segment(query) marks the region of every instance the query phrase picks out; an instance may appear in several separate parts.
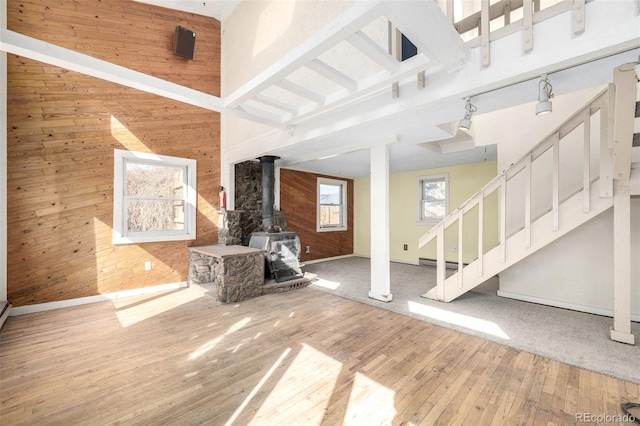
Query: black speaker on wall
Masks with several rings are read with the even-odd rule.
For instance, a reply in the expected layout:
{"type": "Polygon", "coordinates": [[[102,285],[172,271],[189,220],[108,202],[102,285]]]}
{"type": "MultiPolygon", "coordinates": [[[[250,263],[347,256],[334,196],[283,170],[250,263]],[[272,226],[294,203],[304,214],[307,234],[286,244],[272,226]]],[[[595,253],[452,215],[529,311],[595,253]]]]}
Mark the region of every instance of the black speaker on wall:
{"type": "Polygon", "coordinates": [[[176,26],[175,30],[174,39],[174,54],[190,60],[192,60],[194,55],[194,49],[196,37],[196,33],[188,29],[181,26],[176,26]]]}

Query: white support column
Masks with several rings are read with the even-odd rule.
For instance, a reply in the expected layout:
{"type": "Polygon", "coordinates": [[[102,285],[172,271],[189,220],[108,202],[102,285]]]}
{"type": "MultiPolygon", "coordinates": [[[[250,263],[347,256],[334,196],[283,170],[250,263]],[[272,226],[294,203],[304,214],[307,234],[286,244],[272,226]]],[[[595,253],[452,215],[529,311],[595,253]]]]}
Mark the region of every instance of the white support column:
{"type": "Polygon", "coordinates": [[[610,339],[629,344],[635,344],[634,336],[631,332],[631,212],[629,184],[629,180],[615,180],[614,185],[614,195],[613,199],[614,205],[614,227],[613,231],[614,241],[614,323],[610,330],[610,339]]]}
{"type": "MultiPolygon", "coordinates": [[[[7,300],[7,194],[7,111],[7,58],[5,52],[0,52],[0,124],[0,164],[0,311],[4,305],[2,302],[7,300]]],[[[5,29],[7,25],[7,2],[3,0],[0,3],[0,29],[5,29]]]]}
{"type": "Polygon", "coordinates": [[[388,145],[371,147],[370,152],[371,188],[371,276],[371,289],[368,297],[389,303],[392,299],[390,284],[389,212],[389,156],[388,145]]]}

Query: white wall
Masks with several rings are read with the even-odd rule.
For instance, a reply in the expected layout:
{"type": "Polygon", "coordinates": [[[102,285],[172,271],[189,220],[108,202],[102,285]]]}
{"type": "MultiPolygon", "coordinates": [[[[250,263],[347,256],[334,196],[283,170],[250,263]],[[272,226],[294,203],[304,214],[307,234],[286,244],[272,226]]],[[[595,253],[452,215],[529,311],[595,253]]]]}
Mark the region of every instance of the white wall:
{"type": "MultiPolygon", "coordinates": [[[[528,300],[537,300],[542,303],[554,304],[594,313],[613,315],[613,217],[612,210],[608,210],[599,216],[500,274],[500,295],[528,300]]],[[[632,262],[631,280],[632,284],[631,299],[631,311],[637,321],[640,321],[640,262],[632,262]]],[[[632,259],[640,259],[640,199],[632,199],[632,259]]]]}

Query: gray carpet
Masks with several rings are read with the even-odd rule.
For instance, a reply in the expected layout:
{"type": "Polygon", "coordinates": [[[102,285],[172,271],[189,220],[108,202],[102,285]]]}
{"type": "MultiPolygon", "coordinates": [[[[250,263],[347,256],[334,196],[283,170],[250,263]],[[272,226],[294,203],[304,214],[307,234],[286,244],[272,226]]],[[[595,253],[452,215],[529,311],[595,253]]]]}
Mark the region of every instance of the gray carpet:
{"type": "Polygon", "coordinates": [[[593,371],[636,383],[640,382],[640,323],[632,323],[632,331],[636,339],[636,346],[627,345],[610,340],[608,333],[613,322],[612,318],[497,297],[498,278],[494,278],[448,304],[419,297],[436,284],[435,268],[391,262],[391,290],[393,301],[386,303],[369,298],[370,282],[370,260],[359,256],[306,265],[303,271],[317,274],[319,280],[310,287],[350,299],[442,326],[593,371]]]}

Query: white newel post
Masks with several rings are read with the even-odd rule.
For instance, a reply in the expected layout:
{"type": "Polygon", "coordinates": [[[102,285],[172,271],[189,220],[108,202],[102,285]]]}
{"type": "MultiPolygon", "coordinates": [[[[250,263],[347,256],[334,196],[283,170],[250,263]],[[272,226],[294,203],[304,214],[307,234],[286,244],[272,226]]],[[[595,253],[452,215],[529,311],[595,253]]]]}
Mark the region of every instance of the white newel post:
{"type": "Polygon", "coordinates": [[[610,339],[629,344],[635,344],[634,336],[631,332],[631,229],[630,172],[632,143],[634,128],[634,115],[636,95],[634,63],[622,65],[614,70],[614,83],[616,88],[615,103],[615,116],[613,134],[613,147],[612,156],[614,187],[613,208],[614,221],[613,226],[614,254],[614,323],[610,331],[610,339]]]}
{"type": "Polygon", "coordinates": [[[392,300],[392,296],[390,288],[390,262],[389,239],[389,156],[388,145],[374,147],[370,149],[371,193],[371,288],[369,294],[370,298],[388,302],[392,300]]]}

